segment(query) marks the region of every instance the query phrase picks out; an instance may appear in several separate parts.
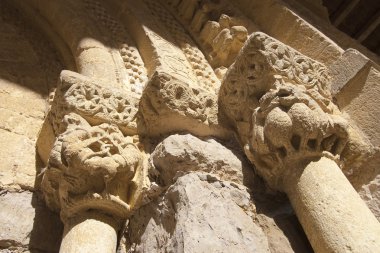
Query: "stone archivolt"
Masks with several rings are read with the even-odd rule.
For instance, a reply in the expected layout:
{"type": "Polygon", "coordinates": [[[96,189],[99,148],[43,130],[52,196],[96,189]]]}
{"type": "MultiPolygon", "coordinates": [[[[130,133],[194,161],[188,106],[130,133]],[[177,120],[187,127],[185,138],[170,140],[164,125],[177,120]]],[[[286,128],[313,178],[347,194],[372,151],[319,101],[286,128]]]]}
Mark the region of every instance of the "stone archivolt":
{"type": "Polygon", "coordinates": [[[219,79],[222,79],[226,69],[232,64],[247,38],[250,33],[257,30],[257,27],[247,18],[232,4],[224,0],[209,0],[201,1],[185,0],[177,1],[165,0],[164,2],[178,19],[201,46],[210,63],[216,71],[219,79]]]}

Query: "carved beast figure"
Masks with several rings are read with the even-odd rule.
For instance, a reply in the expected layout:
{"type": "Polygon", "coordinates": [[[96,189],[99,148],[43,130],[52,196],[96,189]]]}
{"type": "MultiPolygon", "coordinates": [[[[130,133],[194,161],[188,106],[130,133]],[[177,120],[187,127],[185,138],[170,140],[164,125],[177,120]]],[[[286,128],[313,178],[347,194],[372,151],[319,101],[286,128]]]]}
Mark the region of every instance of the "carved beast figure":
{"type": "Polygon", "coordinates": [[[322,64],[317,62],[263,33],[258,32],[251,35],[236,59],[229,69],[222,83],[219,95],[219,105],[223,112],[231,122],[237,133],[248,157],[255,165],[257,171],[273,189],[282,190],[281,181],[296,163],[305,160],[311,160],[323,156],[328,156],[332,158],[339,158],[343,169],[349,171],[344,166],[344,162],[348,160],[351,167],[361,163],[367,154],[357,155],[354,147],[358,146],[358,138],[353,138],[360,134],[350,126],[337,107],[332,101],[330,90],[330,77],[326,67],[322,64]]]}
{"type": "Polygon", "coordinates": [[[135,144],[130,140],[122,135],[119,129],[114,125],[104,123],[98,126],[90,126],[83,118],[76,114],[70,113],[64,117],[64,121],[67,125],[66,131],[58,136],[50,156],[48,168],[45,173],[42,183],[42,188],[45,194],[48,205],[54,209],[61,209],[61,214],[63,218],[88,209],[99,209],[113,214],[117,217],[124,218],[128,215],[130,208],[128,204],[130,190],[133,185],[132,180],[136,172],[142,165],[142,158],[139,150],[135,144]]]}
{"type": "Polygon", "coordinates": [[[317,101],[310,96],[305,88],[301,86],[295,86],[291,84],[278,82],[275,89],[272,89],[259,100],[259,107],[254,110],[252,116],[252,128],[249,143],[246,148],[246,152],[250,155],[250,159],[260,168],[260,173],[272,187],[276,188],[281,187],[281,179],[285,177],[289,167],[298,162],[304,160],[311,160],[322,155],[326,155],[332,158],[339,157],[343,150],[348,140],[348,122],[340,116],[332,114],[322,109],[317,101]]]}

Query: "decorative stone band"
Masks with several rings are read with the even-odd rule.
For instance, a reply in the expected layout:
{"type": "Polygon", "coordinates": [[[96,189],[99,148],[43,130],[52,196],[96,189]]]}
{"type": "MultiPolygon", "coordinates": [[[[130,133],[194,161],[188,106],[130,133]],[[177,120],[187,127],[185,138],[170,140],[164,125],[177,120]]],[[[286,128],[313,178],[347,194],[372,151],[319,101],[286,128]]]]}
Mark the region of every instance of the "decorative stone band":
{"type": "Polygon", "coordinates": [[[214,68],[220,80],[227,67],[231,65],[248,37],[248,34],[258,30],[255,24],[241,13],[242,12],[227,0],[211,1],[176,0],[178,1],[166,0],[160,0],[182,24],[202,48],[203,53],[214,68]]]}
{"type": "Polygon", "coordinates": [[[139,94],[129,93],[120,89],[104,88],[104,85],[99,85],[97,80],[91,79],[77,73],[65,70],[61,73],[50,115],[56,135],[63,132],[60,126],[64,115],[70,112],[74,112],[80,115],[92,125],[96,125],[107,122],[117,125],[124,134],[130,135],[137,134],[136,114],[138,110],[139,94]]]}
{"type": "Polygon", "coordinates": [[[133,137],[123,136],[137,133],[136,118],[138,100],[132,95],[120,90],[103,88],[93,80],[69,71],[63,71],[60,80],[50,113],[50,117],[56,136],[48,161],[48,167],[45,172],[42,182],[42,187],[48,207],[61,212],[61,216],[63,220],[89,210],[98,210],[120,220],[127,218],[131,211],[131,203],[136,203],[138,197],[136,193],[142,187],[143,155],[137,146],[133,137]]]}
{"type": "Polygon", "coordinates": [[[145,135],[154,136],[176,132],[186,131],[199,136],[216,136],[224,139],[230,137],[230,131],[221,126],[219,121],[217,95],[214,93],[206,90],[191,81],[185,82],[165,72],[160,72],[156,71],[153,75],[146,87],[141,98],[140,107],[142,118],[141,124],[144,128],[142,131],[145,135]]]}

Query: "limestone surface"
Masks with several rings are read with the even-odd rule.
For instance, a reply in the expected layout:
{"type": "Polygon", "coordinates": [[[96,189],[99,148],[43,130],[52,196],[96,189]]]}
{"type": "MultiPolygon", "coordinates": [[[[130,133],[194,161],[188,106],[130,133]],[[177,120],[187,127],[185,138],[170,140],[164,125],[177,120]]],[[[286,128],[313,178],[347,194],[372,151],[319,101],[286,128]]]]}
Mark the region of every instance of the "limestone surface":
{"type": "Polygon", "coordinates": [[[151,161],[160,174],[160,177],[166,185],[170,185],[174,181],[176,176],[192,171],[202,171],[211,173],[217,175],[222,179],[241,184],[252,184],[254,176],[252,167],[248,163],[242,152],[237,148],[233,149],[229,149],[213,138],[201,139],[189,134],[183,135],[176,134],[168,137],[158,144],[151,156],[151,161]]]}
{"type": "Polygon", "coordinates": [[[31,249],[34,252],[58,252],[62,235],[63,225],[60,220],[58,215],[49,210],[41,199],[34,194],[28,191],[20,192],[9,192],[4,190],[0,192],[0,252],[24,252],[31,249]]]}
{"type": "Polygon", "coordinates": [[[191,173],[178,178],[162,197],[138,210],[131,218],[128,226],[129,234],[127,245],[131,245],[127,252],[211,252],[258,252],[270,252],[267,239],[263,231],[254,221],[254,207],[250,200],[250,196],[244,186],[219,180],[212,175],[201,173],[191,173]]]}
{"type": "Polygon", "coordinates": [[[314,252],[375,252],[379,247],[380,226],[375,217],[380,220],[379,170],[380,156],[379,88],[380,72],[377,57],[332,27],[322,0],[52,0],[0,0],[0,252],[122,253],[131,252],[314,252]]]}

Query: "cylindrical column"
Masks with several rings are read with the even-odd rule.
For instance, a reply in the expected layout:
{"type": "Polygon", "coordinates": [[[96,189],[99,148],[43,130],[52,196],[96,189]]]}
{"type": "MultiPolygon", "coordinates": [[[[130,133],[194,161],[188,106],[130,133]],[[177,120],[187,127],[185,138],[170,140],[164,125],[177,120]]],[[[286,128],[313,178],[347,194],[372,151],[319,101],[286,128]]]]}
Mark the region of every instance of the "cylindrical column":
{"type": "Polygon", "coordinates": [[[351,185],[338,166],[333,160],[323,157],[318,160],[308,163],[303,170],[291,170],[295,173],[286,179],[285,186],[285,190],[315,252],[320,253],[333,253],[348,252],[367,253],[378,252],[380,248],[380,224],[351,185]]]}
{"type": "Polygon", "coordinates": [[[65,223],[64,233],[60,249],[60,253],[115,253],[117,245],[117,224],[112,218],[100,213],[96,214],[92,213],[87,213],[68,219],[65,223]]]}

